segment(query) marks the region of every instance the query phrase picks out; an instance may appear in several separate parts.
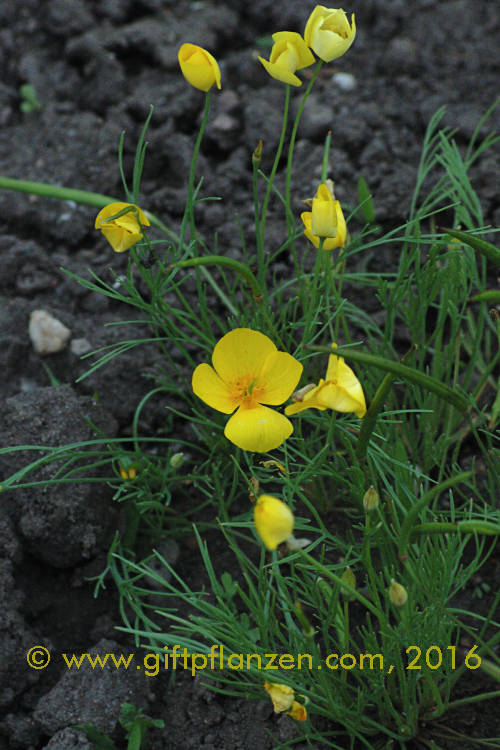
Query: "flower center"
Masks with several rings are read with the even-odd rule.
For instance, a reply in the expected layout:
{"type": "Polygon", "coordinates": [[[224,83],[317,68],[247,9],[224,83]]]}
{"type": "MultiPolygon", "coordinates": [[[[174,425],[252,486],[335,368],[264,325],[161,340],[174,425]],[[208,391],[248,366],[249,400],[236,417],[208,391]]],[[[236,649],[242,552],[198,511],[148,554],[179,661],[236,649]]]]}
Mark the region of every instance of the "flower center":
{"type": "Polygon", "coordinates": [[[254,375],[250,374],[246,374],[231,384],[232,394],[232,398],[235,404],[247,409],[255,408],[259,403],[265,392],[265,387],[259,384],[254,375]]]}

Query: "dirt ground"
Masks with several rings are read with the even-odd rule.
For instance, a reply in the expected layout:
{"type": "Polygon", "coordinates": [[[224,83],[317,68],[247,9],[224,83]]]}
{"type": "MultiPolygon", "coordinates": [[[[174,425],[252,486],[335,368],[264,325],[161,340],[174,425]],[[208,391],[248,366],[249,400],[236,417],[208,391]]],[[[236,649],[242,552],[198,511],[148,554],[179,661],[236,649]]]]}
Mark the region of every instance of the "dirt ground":
{"type": "MultiPolygon", "coordinates": [[[[120,132],[126,130],[125,165],[130,168],[136,138],[153,103],[141,204],[175,229],[182,215],[192,148],[204,97],[186,84],[177,67],[177,49],[185,40],[208,48],[220,61],[224,88],[213,96],[213,110],[199,161],[206,193],[223,198],[199,209],[200,228],[209,238],[217,230],[220,252],[240,258],[236,213],[250,236],[252,223],[251,154],[260,138],[264,144],[263,168],[268,170],[279,135],[284,87],[269,78],[256,59],[258,39],[281,29],[301,31],[314,4],[287,0],[175,2],[168,0],[6,0],[0,4],[0,175],[35,180],[122,197],[116,154],[120,132]],[[21,85],[32,84],[42,107],[30,113],[22,112],[21,85]]],[[[167,676],[149,679],[139,672],[67,672],[58,658],[44,671],[28,670],[25,652],[38,643],[54,652],[134,651],[130,638],[115,630],[120,618],[112,589],[94,599],[87,578],[103,568],[106,552],[120,520],[107,486],[83,485],[21,490],[1,496],[0,511],[0,750],[91,748],[74,724],[93,722],[124,748],[118,717],[120,704],[129,700],[165,722],[165,729],[150,731],[149,749],[248,750],[287,747],[299,733],[292,719],[274,716],[270,701],[244,702],[216,695],[185,673],[172,685],[167,676]]],[[[338,196],[345,205],[356,205],[356,180],[362,174],[373,193],[378,221],[386,227],[401,225],[408,211],[426,124],[440,105],[448,107],[442,124],[457,128],[456,141],[463,146],[500,90],[500,4],[491,0],[353,0],[346,11],[356,13],[358,36],[348,55],[325,68],[305,110],[297,142],[293,194],[311,196],[317,183],[326,131],[332,130],[332,170],[338,196]],[[350,73],[350,90],[345,90],[334,73],[350,73]]],[[[130,317],[130,311],[77,285],[60,268],[85,276],[88,268],[105,277],[110,265],[119,274],[125,267],[126,257],[115,255],[93,228],[95,209],[0,190],[0,349],[1,445],[60,444],[91,438],[87,416],[109,436],[129,435],[133,411],[150,386],[144,376],[158,358],[152,347],[128,353],[77,385],[75,381],[88,367],[74,341],[91,350],[137,334],[136,328],[105,328],[106,323],[130,317]],[[30,312],[44,308],[71,329],[71,345],[59,354],[42,357],[33,350],[27,333],[30,312]],[[47,366],[61,385],[53,388],[47,366]]],[[[500,150],[487,151],[474,167],[472,178],[488,224],[500,224],[500,150]]],[[[499,735],[498,708],[487,702],[479,711],[458,711],[443,722],[470,737],[499,735]]],[[[181,543],[174,564],[196,589],[199,564],[190,545],[181,543]]],[[[163,407],[159,401],[145,411],[141,430],[153,434],[161,425],[163,407]]],[[[369,260],[369,271],[393,266],[397,249],[393,244],[369,260]]],[[[0,457],[0,477],[24,466],[27,452],[0,457]]],[[[282,242],[283,227],[270,213],[269,243],[282,242]]],[[[500,130],[499,109],[490,119],[490,129],[500,130]]],[[[499,566],[494,560],[487,570],[498,583],[499,566]]]]}

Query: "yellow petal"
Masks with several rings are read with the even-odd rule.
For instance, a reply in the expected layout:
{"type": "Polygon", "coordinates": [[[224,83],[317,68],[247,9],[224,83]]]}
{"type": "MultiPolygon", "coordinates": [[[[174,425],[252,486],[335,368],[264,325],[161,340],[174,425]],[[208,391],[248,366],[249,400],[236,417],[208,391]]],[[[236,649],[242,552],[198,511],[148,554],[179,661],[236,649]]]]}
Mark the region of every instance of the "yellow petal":
{"type": "Polygon", "coordinates": [[[258,376],[264,366],[268,356],[278,350],[272,341],[262,333],[246,328],[238,328],[229,332],[221,338],[215,347],[212,356],[213,366],[220,377],[228,384],[235,383],[248,375],[258,376]]]}
{"type": "Polygon", "coordinates": [[[210,365],[204,363],[197,366],[192,377],[192,387],[195,394],[207,404],[213,408],[223,413],[229,414],[233,412],[238,404],[235,401],[231,391],[227,384],[221,379],[210,365]]]}
{"type": "Polygon", "coordinates": [[[272,34],[274,44],[270,58],[271,62],[275,62],[277,58],[285,48],[293,48],[294,54],[296,58],[296,65],[295,69],[299,70],[312,65],[315,61],[314,57],[301,35],[296,32],[290,32],[285,31],[272,34]]]}
{"type": "Polygon", "coordinates": [[[333,354],[329,356],[329,361],[326,376],[327,387],[322,392],[320,398],[321,402],[330,408],[343,412],[354,412],[358,417],[362,418],[366,412],[366,403],[362,387],[353,370],[345,363],[344,358],[333,354]]]}
{"type": "Polygon", "coordinates": [[[263,387],[263,394],[259,399],[260,403],[272,405],[280,405],[290,397],[300,379],[304,367],[292,356],[285,352],[277,351],[268,355],[259,376],[259,382],[263,387]]]}
{"type": "Polygon", "coordinates": [[[255,452],[267,452],[280,446],[293,432],[293,427],[290,421],[280,413],[265,406],[258,406],[251,409],[245,409],[240,407],[227,423],[224,432],[226,438],[244,450],[255,452]]]}
{"type": "Polygon", "coordinates": [[[276,63],[272,63],[259,56],[258,59],[262,64],[270,76],[277,80],[297,87],[302,85],[302,81],[293,73],[276,63]]]}
{"type": "Polygon", "coordinates": [[[287,715],[294,719],[298,721],[303,721],[307,720],[307,711],[304,705],[294,700],[292,704],[291,710],[287,712],[287,715]]]}
{"type": "Polygon", "coordinates": [[[318,237],[331,238],[336,238],[337,234],[337,228],[336,224],[337,216],[333,199],[327,200],[322,200],[314,197],[312,207],[312,221],[311,230],[314,235],[318,237]]]}
{"type": "Polygon", "coordinates": [[[336,241],[338,247],[344,247],[345,245],[347,234],[347,229],[345,220],[343,212],[339,200],[334,201],[336,214],[337,234],[336,241]]]}
{"type": "Polygon", "coordinates": [[[133,204],[122,202],[113,202],[104,207],[98,214],[95,221],[95,229],[101,229],[106,220],[118,213],[125,208],[131,206],[135,208],[135,212],[130,212],[118,218],[120,222],[127,219],[131,220],[130,216],[134,221],[136,213],[138,214],[139,224],[143,226],[150,226],[150,223],[143,211],[137,206],[133,204]]]}
{"type": "MultiPolygon", "coordinates": [[[[254,522],[257,533],[266,547],[270,550],[276,549],[279,544],[289,539],[293,532],[294,520],[293,514],[289,507],[282,501],[275,497],[268,495],[261,495],[255,504],[254,509],[254,522]]],[[[291,707],[291,701],[287,707],[291,707]]],[[[287,710],[283,708],[280,710],[287,710]]]]}
{"type": "Polygon", "coordinates": [[[221,87],[221,75],[219,66],[216,60],[208,51],[201,47],[188,43],[184,43],[180,48],[178,54],[178,59],[181,70],[185,78],[193,87],[206,92],[215,84],[219,90],[221,87]]]}
{"type": "Polygon", "coordinates": [[[101,227],[101,231],[113,248],[115,252],[121,253],[127,250],[139,241],[143,237],[142,233],[136,231],[132,232],[117,225],[112,223],[101,227]]]}
{"type": "MultiPolygon", "coordinates": [[[[302,212],[301,216],[304,226],[304,234],[312,243],[319,250],[320,238],[312,233],[312,212],[302,212]]],[[[332,250],[339,246],[338,238],[325,238],[323,245],[323,250],[327,251],[332,250]]]]}
{"type": "Polygon", "coordinates": [[[264,688],[269,695],[272,701],[275,713],[280,713],[289,709],[292,708],[294,701],[294,690],[287,685],[264,682],[264,688]]]}
{"type": "Polygon", "coordinates": [[[343,386],[346,390],[350,390],[360,384],[354,372],[345,362],[344,358],[331,353],[329,357],[327,372],[325,379],[327,382],[336,381],[338,385],[343,386]]]}

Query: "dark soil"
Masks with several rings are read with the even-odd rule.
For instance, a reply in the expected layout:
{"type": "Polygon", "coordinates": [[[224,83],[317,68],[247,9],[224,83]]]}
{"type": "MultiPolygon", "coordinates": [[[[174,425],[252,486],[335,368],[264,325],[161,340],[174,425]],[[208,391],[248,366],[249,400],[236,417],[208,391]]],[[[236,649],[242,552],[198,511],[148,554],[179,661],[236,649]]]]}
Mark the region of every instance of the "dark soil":
{"type": "MultiPolygon", "coordinates": [[[[220,251],[238,258],[240,251],[235,213],[250,236],[252,219],[250,156],[260,138],[264,143],[263,168],[270,165],[279,134],[284,90],[256,61],[257,39],[281,29],[301,31],[314,4],[287,0],[176,2],[165,0],[4,0],[0,7],[0,172],[5,176],[41,181],[123,197],[116,158],[120,131],[127,131],[125,162],[130,168],[135,143],[151,104],[155,105],[142,187],[143,205],[175,228],[184,207],[188,167],[204,98],[186,84],[177,67],[177,49],[186,40],[207,47],[221,63],[224,90],[217,92],[200,160],[206,194],[220,196],[221,202],[205,203],[199,213],[200,228],[210,237],[217,230],[220,251]],[[21,110],[20,85],[32,84],[43,108],[28,114],[21,110]]],[[[129,700],[165,722],[165,730],[151,730],[148,748],[225,750],[285,747],[298,733],[297,725],[285,716],[275,717],[269,701],[245,702],[216,695],[182,672],[172,686],[166,676],[148,679],[138,671],[69,672],[55,655],[63,652],[133,652],[131,640],[114,628],[120,622],[115,593],[106,589],[96,600],[87,578],[101,571],[115,530],[122,523],[107,486],[88,484],[31,488],[1,495],[0,531],[0,750],[90,748],[88,741],[72,725],[92,722],[124,748],[118,717],[121,704],[129,700]],[[48,647],[55,656],[47,670],[29,670],[25,652],[36,643],[48,647]]],[[[405,222],[426,125],[438,106],[448,106],[443,124],[457,129],[456,142],[463,146],[499,92],[500,5],[492,0],[353,0],[347,12],[355,11],[359,35],[349,53],[325,69],[304,113],[296,149],[294,194],[306,198],[315,191],[326,132],[332,129],[332,163],[337,195],[347,205],[356,205],[356,180],[363,174],[374,195],[377,220],[392,227],[405,222]],[[344,92],[331,76],[338,71],[353,74],[356,88],[344,92]]],[[[88,418],[108,436],[129,435],[133,411],[150,386],[145,377],[158,357],[151,346],[125,354],[77,385],[74,381],[88,368],[74,340],[91,350],[128,337],[130,331],[104,324],[130,317],[130,311],[79,286],[61,271],[61,266],[85,277],[89,267],[105,277],[109,266],[120,274],[128,259],[114,254],[93,228],[95,209],[0,190],[0,290],[1,446],[34,444],[59,445],[92,438],[88,418]],[[33,350],[27,333],[30,312],[45,309],[71,329],[72,345],[59,354],[42,357],[33,350]],[[61,385],[53,388],[45,364],[61,385]]],[[[488,224],[500,224],[499,148],[484,153],[471,175],[488,224]]],[[[445,717],[445,725],[472,737],[499,735],[498,707],[488,702],[445,717]]],[[[175,565],[195,589],[202,585],[199,558],[191,545],[182,542],[175,565]]],[[[164,403],[156,403],[144,411],[141,430],[152,435],[162,426],[164,403]]],[[[1,475],[9,475],[33,458],[26,451],[1,457],[1,475]]],[[[370,270],[394,265],[394,244],[370,261],[370,270]]],[[[282,241],[283,227],[269,217],[269,245],[282,241]]],[[[466,686],[466,693],[495,687],[475,677],[466,686]]],[[[486,570],[494,591],[500,570],[494,560],[486,570]]],[[[497,109],[487,128],[500,130],[500,113],[497,109]]]]}

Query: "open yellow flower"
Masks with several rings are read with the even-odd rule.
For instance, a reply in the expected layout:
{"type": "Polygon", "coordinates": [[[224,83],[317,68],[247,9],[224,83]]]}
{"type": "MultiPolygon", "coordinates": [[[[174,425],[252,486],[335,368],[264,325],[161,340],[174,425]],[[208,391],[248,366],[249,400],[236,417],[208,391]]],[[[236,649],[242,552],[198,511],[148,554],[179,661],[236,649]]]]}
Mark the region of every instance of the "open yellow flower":
{"type": "Polygon", "coordinates": [[[320,248],[320,240],[324,237],[323,250],[332,250],[338,247],[344,247],[347,234],[346,222],[339,201],[335,200],[327,184],[322,182],[319,186],[315,196],[312,201],[312,211],[302,213],[301,218],[304,224],[304,235],[312,242],[316,248],[320,248]]]}
{"type": "Polygon", "coordinates": [[[271,495],[261,495],[256,502],[254,508],[254,522],[257,533],[265,545],[270,550],[275,550],[280,543],[288,540],[292,535],[294,524],[294,517],[292,512],[288,506],[281,500],[271,495]]]}
{"type": "Polygon", "coordinates": [[[221,90],[221,75],[219,66],[215,58],[205,49],[199,46],[188,43],[184,43],[180,48],[178,52],[178,59],[181,70],[185,78],[193,87],[206,92],[215,84],[221,90]]]}
{"type": "Polygon", "coordinates": [[[295,71],[309,66],[314,63],[314,57],[300,34],[293,32],[282,31],[272,35],[274,43],[271,52],[269,61],[259,57],[258,58],[268,73],[274,78],[282,82],[296,86],[302,85],[302,81],[295,75],[295,71]]]}
{"type": "Polygon", "coordinates": [[[284,403],[290,396],[299,381],[303,367],[294,357],[287,353],[279,351],[271,340],[262,333],[246,328],[238,328],[227,333],[216,345],[212,354],[213,367],[205,363],[198,365],[193,373],[192,384],[194,393],[211,407],[225,414],[231,414],[237,409],[226,425],[224,433],[229,440],[242,449],[255,452],[266,452],[278,447],[293,433],[293,427],[288,418],[263,404],[275,406],[284,403]]]}
{"type": "Polygon", "coordinates": [[[142,210],[133,204],[121,202],[113,202],[101,210],[97,216],[95,222],[95,229],[99,229],[103,234],[116,252],[120,253],[126,251],[140,240],[143,236],[141,229],[141,225],[150,227],[150,223],[142,210]],[[111,218],[127,207],[134,209],[116,218],[111,218]]]}
{"type": "Polygon", "coordinates": [[[331,9],[321,5],[317,5],[312,12],[307,22],[304,33],[304,38],[307,45],[312,48],[318,57],[325,62],[331,62],[344,54],[352,44],[356,34],[355,17],[352,13],[351,26],[343,9],[331,9]]]}
{"type": "MultiPolygon", "coordinates": [[[[344,358],[331,353],[329,361],[325,380],[320,379],[318,385],[301,389],[296,395],[297,401],[286,407],[285,414],[290,415],[296,414],[310,408],[322,410],[330,409],[341,412],[354,412],[360,419],[366,414],[366,403],[362,387],[356,376],[350,367],[345,364],[344,358]]],[[[331,345],[335,348],[336,344],[331,345]]]]}
{"type": "Polygon", "coordinates": [[[283,684],[272,683],[264,682],[264,688],[269,695],[273,704],[275,714],[285,712],[294,719],[300,721],[305,721],[307,718],[307,712],[304,706],[294,699],[295,691],[288,686],[283,684]]]}

